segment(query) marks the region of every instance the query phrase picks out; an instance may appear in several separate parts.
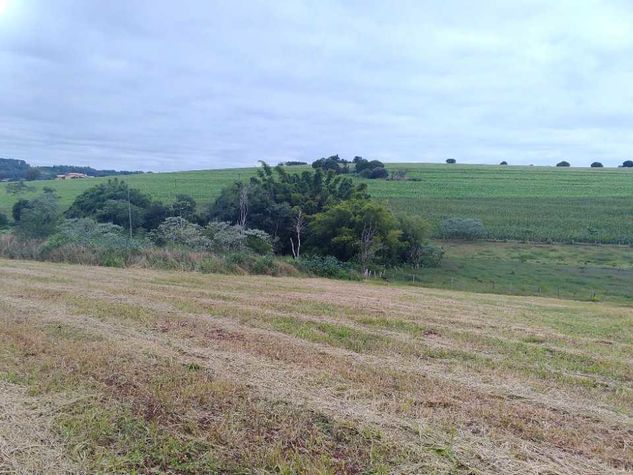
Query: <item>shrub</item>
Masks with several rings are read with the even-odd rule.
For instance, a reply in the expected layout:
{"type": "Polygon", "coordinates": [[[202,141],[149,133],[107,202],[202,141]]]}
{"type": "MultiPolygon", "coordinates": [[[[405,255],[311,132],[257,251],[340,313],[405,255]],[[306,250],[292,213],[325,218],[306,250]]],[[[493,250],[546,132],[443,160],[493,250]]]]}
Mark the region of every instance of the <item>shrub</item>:
{"type": "Polygon", "coordinates": [[[629,160],[623,162],[622,167],[629,168],[633,168],[633,161],[629,160]]]}
{"type": "Polygon", "coordinates": [[[561,161],[556,164],[557,167],[569,167],[571,166],[569,162],[565,161],[561,161]]]}
{"type": "Polygon", "coordinates": [[[140,243],[135,240],[131,241],[121,226],[110,223],[99,223],[95,220],[91,218],[80,218],[78,219],[66,219],[59,225],[57,233],[50,238],[47,244],[48,247],[58,247],[62,245],[72,245],[101,250],[113,250],[118,251],[141,247],[140,243]]]}
{"type": "Polygon", "coordinates": [[[319,256],[315,255],[313,256],[303,256],[295,261],[298,268],[302,271],[315,276],[334,278],[343,278],[349,276],[352,270],[351,264],[341,261],[333,256],[319,256]]]}
{"type": "Polygon", "coordinates": [[[441,263],[444,256],[444,249],[441,247],[434,244],[427,244],[420,246],[419,253],[418,262],[417,267],[439,267],[441,263]]]}
{"type": "Polygon", "coordinates": [[[384,179],[388,178],[389,175],[387,170],[383,167],[377,167],[373,169],[372,168],[369,178],[372,179],[384,179]]]}
{"type": "Polygon", "coordinates": [[[267,275],[278,275],[278,267],[276,262],[272,255],[266,255],[260,257],[254,262],[252,266],[251,271],[256,274],[267,275]]]}
{"type": "Polygon", "coordinates": [[[212,250],[219,252],[238,251],[243,251],[247,249],[259,254],[267,254],[272,252],[272,240],[268,233],[258,229],[245,229],[241,226],[219,221],[212,221],[204,228],[203,232],[204,236],[210,240],[212,250]]]}
{"type": "Polygon", "coordinates": [[[0,211],[0,228],[6,227],[9,223],[9,219],[7,215],[4,212],[0,211]]]}
{"type": "Polygon", "coordinates": [[[154,230],[150,233],[150,237],[157,245],[164,246],[179,246],[194,250],[207,250],[212,247],[212,243],[210,239],[203,234],[202,229],[199,225],[191,223],[183,218],[177,217],[169,217],[154,230]]]}
{"type": "Polygon", "coordinates": [[[456,164],[456,160],[452,158],[448,158],[450,159],[446,159],[446,163],[449,164],[456,164]]]}
{"type": "Polygon", "coordinates": [[[599,162],[595,162],[591,163],[590,167],[595,168],[602,168],[603,166],[603,164],[599,162]]]}
{"type": "Polygon", "coordinates": [[[52,234],[55,230],[59,216],[59,212],[58,201],[54,194],[44,193],[32,200],[20,210],[19,217],[20,218],[16,226],[16,232],[21,236],[28,239],[44,238],[52,234]]]}
{"type": "Polygon", "coordinates": [[[480,219],[452,217],[444,220],[440,226],[440,234],[443,238],[448,239],[476,240],[484,238],[489,234],[480,219]]]}
{"type": "Polygon", "coordinates": [[[391,175],[389,179],[395,181],[405,181],[409,179],[407,170],[401,169],[396,170],[392,171],[391,175]]]}
{"type": "Polygon", "coordinates": [[[503,161],[499,164],[503,166],[507,165],[509,164],[505,161],[503,161]]]}
{"type": "Polygon", "coordinates": [[[15,202],[12,208],[12,215],[13,219],[16,223],[20,220],[22,211],[29,206],[30,202],[26,199],[20,199],[16,202],[15,202]]]}

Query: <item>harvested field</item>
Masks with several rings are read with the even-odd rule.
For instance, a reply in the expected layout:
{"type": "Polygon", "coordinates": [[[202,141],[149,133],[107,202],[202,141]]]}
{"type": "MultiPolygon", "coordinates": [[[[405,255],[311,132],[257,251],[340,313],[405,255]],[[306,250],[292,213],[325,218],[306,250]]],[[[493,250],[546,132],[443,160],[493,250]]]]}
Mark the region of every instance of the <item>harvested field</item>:
{"type": "Polygon", "coordinates": [[[0,473],[152,472],[183,473],[402,473],[607,474],[633,473],[633,309],[611,304],[383,286],[316,279],[223,276],[127,269],[116,269],[0,260],[0,473]]]}

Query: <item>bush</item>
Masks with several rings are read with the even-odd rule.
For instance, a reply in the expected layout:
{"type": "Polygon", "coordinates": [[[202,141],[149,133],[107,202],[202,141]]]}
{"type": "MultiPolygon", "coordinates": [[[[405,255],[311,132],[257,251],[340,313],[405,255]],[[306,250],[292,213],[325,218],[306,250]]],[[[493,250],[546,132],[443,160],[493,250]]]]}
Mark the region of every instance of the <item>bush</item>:
{"type": "Polygon", "coordinates": [[[622,167],[629,168],[633,168],[633,161],[629,160],[623,162],[622,167]]]}
{"type": "Polygon", "coordinates": [[[29,200],[25,199],[20,199],[16,202],[15,202],[12,208],[12,215],[13,219],[16,223],[20,220],[22,212],[26,207],[27,209],[30,203],[29,200]]]}
{"type": "Polygon", "coordinates": [[[122,227],[109,223],[99,223],[91,218],[80,218],[78,219],[66,219],[59,225],[57,233],[50,238],[47,244],[48,248],[58,247],[64,245],[73,245],[103,251],[127,251],[133,248],[136,249],[142,247],[138,240],[130,240],[122,227]]]}
{"type": "Polygon", "coordinates": [[[441,247],[434,244],[426,244],[420,247],[420,255],[418,263],[418,267],[439,267],[441,263],[444,256],[444,251],[441,247]]]}
{"type": "Polygon", "coordinates": [[[440,226],[440,234],[443,238],[448,239],[476,240],[485,238],[488,234],[488,233],[481,220],[473,218],[466,218],[453,217],[444,220],[440,226]]]}
{"type": "Polygon", "coordinates": [[[602,168],[603,166],[603,164],[599,162],[595,162],[591,163],[590,167],[595,168],[602,168]]]}
{"type": "Polygon", "coordinates": [[[556,164],[557,167],[569,167],[571,166],[569,162],[565,161],[561,161],[556,164]]]}
{"type": "Polygon", "coordinates": [[[452,158],[448,158],[450,159],[446,159],[446,163],[449,164],[456,164],[456,160],[452,158]]]}
{"type": "Polygon", "coordinates": [[[267,275],[278,275],[278,267],[276,262],[272,255],[266,255],[260,257],[256,260],[252,266],[251,271],[256,274],[267,275]]]}
{"type": "Polygon", "coordinates": [[[345,278],[350,276],[353,267],[348,263],[341,261],[335,257],[330,255],[324,256],[315,256],[303,256],[295,261],[298,268],[302,271],[309,274],[321,277],[336,278],[345,278]]]}
{"type": "Polygon", "coordinates": [[[245,229],[238,225],[232,225],[228,222],[212,221],[204,228],[203,233],[205,237],[209,239],[213,250],[219,252],[240,251],[249,250],[259,254],[268,254],[272,252],[272,238],[265,232],[258,229],[245,229]]]}
{"type": "Polygon", "coordinates": [[[183,247],[194,250],[208,250],[212,247],[212,243],[210,239],[203,235],[202,228],[198,225],[179,217],[169,217],[154,230],[150,233],[150,237],[158,246],[170,246],[183,247]]]}
{"type": "Polygon", "coordinates": [[[16,232],[21,236],[28,239],[44,238],[52,234],[55,230],[59,216],[59,212],[58,201],[54,194],[45,193],[29,201],[19,212],[19,220],[16,226],[16,232]]]}
{"type": "Polygon", "coordinates": [[[499,164],[503,166],[507,165],[509,164],[505,161],[503,161],[499,164]]]}
{"type": "Polygon", "coordinates": [[[373,169],[372,169],[370,174],[369,177],[371,179],[384,179],[388,178],[389,175],[387,170],[383,167],[377,167],[373,169]]]}
{"type": "Polygon", "coordinates": [[[7,215],[3,212],[0,211],[0,228],[6,227],[9,223],[9,219],[7,215]]]}

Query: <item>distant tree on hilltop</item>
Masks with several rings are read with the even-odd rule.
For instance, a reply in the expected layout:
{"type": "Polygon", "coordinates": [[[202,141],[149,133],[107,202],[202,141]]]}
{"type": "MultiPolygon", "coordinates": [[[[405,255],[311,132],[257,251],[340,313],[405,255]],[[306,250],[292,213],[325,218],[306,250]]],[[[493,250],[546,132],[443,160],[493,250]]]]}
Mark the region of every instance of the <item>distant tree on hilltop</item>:
{"type": "Polygon", "coordinates": [[[629,160],[623,162],[622,167],[629,168],[633,168],[633,161],[629,160]]]}
{"type": "Polygon", "coordinates": [[[591,163],[590,167],[595,168],[602,168],[603,166],[604,165],[600,162],[595,162],[591,163]]]}
{"type": "Polygon", "coordinates": [[[456,162],[456,160],[452,158],[448,158],[450,159],[446,159],[446,163],[449,164],[455,164],[456,162]]]}
{"type": "Polygon", "coordinates": [[[569,162],[565,161],[561,161],[556,164],[557,167],[569,167],[571,166],[569,162]]]}

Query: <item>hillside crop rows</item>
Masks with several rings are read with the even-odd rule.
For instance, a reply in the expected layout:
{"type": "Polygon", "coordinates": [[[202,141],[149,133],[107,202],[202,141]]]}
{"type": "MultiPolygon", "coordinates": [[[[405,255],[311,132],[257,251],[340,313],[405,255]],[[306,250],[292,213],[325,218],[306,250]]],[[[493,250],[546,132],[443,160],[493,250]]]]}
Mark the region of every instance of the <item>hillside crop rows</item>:
{"type": "MultiPolygon", "coordinates": [[[[443,218],[455,216],[480,218],[489,230],[492,238],[517,240],[571,242],[633,243],[633,169],[563,169],[551,167],[513,167],[465,165],[409,164],[388,164],[389,170],[406,169],[410,178],[419,180],[399,181],[367,180],[370,192],[374,197],[388,201],[395,210],[424,215],[436,226],[443,218]]],[[[224,170],[137,175],[125,177],[126,181],[160,200],[168,202],[179,193],[189,194],[202,204],[215,198],[222,187],[238,179],[246,179],[253,174],[253,168],[224,170]]],[[[92,179],[60,182],[32,182],[33,186],[40,191],[46,185],[58,190],[64,206],[68,206],[77,194],[103,179],[92,179]]],[[[7,195],[5,187],[0,186],[0,210],[9,211],[12,204],[18,197],[7,195]]],[[[25,197],[34,196],[28,192],[25,197]]]]}

